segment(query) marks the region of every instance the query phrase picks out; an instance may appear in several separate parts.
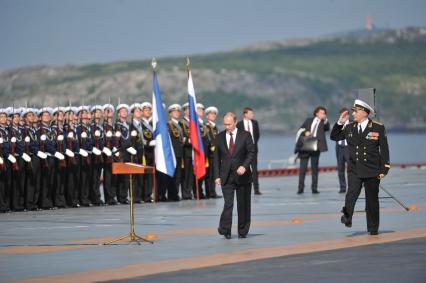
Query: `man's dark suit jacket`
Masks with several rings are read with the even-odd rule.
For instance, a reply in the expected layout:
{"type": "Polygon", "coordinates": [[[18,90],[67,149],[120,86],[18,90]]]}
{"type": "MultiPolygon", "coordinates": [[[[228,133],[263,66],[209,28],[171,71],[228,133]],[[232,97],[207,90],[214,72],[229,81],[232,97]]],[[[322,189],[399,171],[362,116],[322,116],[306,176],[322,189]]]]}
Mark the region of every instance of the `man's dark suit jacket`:
{"type": "MultiPolygon", "coordinates": [[[[326,139],[325,132],[330,130],[330,126],[329,122],[325,123],[322,119],[318,125],[317,134],[316,136],[318,140],[318,151],[323,152],[327,151],[328,149],[326,139]]],[[[313,122],[314,118],[315,117],[310,117],[312,118],[307,118],[300,128],[304,128],[305,130],[306,131],[302,132],[296,145],[296,150],[294,151],[298,152],[303,155],[303,153],[298,151],[298,148],[302,147],[301,146],[301,139],[300,137],[304,136],[304,133],[311,130],[311,126],[313,122]]]]}
{"type": "MultiPolygon", "coordinates": [[[[253,130],[253,136],[255,148],[256,152],[258,149],[258,143],[260,136],[260,132],[258,122],[255,120],[251,120],[252,122],[253,127],[252,132],[253,130]]],[[[237,128],[240,130],[245,131],[244,121],[242,120],[237,123],[237,128]]]]}
{"type": "Polygon", "coordinates": [[[250,133],[243,130],[237,129],[236,139],[234,136],[234,150],[232,156],[229,151],[226,139],[226,131],[223,131],[217,135],[216,142],[216,148],[214,162],[214,171],[215,179],[220,178],[223,186],[229,182],[233,182],[238,185],[249,184],[252,180],[252,174],[250,169],[250,165],[255,155],[255,148],[250,133]],[[236,172],[240,166],[244,166],[246,170],[245,174],[239,176],[236,172]]]}

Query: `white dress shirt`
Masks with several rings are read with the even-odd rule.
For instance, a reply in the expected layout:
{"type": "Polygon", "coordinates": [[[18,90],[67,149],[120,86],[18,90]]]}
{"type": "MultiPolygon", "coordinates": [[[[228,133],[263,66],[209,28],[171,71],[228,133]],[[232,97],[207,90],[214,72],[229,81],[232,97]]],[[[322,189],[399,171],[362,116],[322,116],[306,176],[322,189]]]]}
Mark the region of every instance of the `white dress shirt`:
{"type": "MultiPolygon", "coordinates": [[[[232,132],[233,142],[234,140],[234,147],[235,145],[237,132],[238,130],[236,127],[232,132]]],[[[229,150],[229,145],[231,136],[230,135],[228,131],[226,131],[226,140],[228,148],[229,150]]]]}

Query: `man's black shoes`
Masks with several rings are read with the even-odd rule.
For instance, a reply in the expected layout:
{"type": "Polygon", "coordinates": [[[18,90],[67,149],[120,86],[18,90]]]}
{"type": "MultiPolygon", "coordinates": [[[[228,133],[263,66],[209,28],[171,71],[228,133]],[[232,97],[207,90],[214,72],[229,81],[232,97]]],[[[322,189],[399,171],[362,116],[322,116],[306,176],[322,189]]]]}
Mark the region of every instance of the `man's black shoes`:
{"type": "Polygon", "coordinates": [[[341,218],[341,223],[345,225],[345,226],[349,228],[352,227],[352,222],[350,218],[345,215],[342,215],[341,218]]]}
{"type": "Polygon", "coordinates": [[[369,235],[378,235],[378,231],[376,230],[375,231],[371,231],[370,230],[369,235]]]}

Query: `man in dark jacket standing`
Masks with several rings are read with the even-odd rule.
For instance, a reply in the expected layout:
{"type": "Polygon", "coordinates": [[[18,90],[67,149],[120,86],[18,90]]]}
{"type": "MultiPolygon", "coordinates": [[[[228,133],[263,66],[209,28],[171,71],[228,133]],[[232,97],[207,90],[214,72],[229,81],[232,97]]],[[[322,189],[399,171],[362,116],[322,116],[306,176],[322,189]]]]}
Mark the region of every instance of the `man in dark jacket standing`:
{"type": "Polygon", "coordinates": [[[253,141],[249,133],[236,128],[237,121],[234,113],[229,112],[224,115],[224,128],[226,129],[217,135],[215,156],[214,161],[214,169],[215,183],[222,186],[222,191],[224,199],[224,207],[221,216],[218,230],[219,234],[224,235],[226,239],[231,239],[232,216],[234,197],[234,191],[236,191],[237,199],[238,223],[238,232],[239,238],[245,238],[249,232],[251,213],[251,188],[252,176],[250,166],[255,153],[253,141]]]}
{"type": "Polygon", "coordinates": [[[253,109],[249,107],[245,107],[243,110],[243,119],[237,123],[237,128],[243,131],[249,132],[252,138],[254,144],[255,150],[255,154],[251,164],[251,168],[253,177],[253,181],[254,193],[257,195],[261,195],[259,187],[257,168],[258,144],[260,136],[260,131],[258,123],[254,118],[254,113],[253,109]]]}
{"type": "Polygon", "coordinates": [[[308,161],[311,159],[312,181],[311,189],[314,194],[319,193],[318,189],[318,170],[320,153],[328,151],[325,132],[330,130],[330,126],[326,116],[327,112],[326,108],[322,106],[315,107],[312,118],[307,118],[300,128],[299,131],[299,138],[296,147],[296,151],[300,160],[298,194],[302,194],[304,191],[304,184],[308,161]],[[302,151],[302,136],[312,136],[317,138],[317,149],[313,151],[302,151]]]}

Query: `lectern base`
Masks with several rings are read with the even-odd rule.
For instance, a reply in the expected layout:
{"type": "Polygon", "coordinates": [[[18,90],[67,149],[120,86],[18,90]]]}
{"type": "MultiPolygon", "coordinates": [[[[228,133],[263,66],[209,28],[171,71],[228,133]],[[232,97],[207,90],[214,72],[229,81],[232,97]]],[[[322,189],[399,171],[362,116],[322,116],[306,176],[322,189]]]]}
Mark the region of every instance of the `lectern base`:
{"type": "Polygon", "coordinates": [[[130,232],[129,234],[123,236],[105,243],[102,245],[109,245],[123,240],[128,239],[129,242],[136,242],[140,245],[141,242],[148,242],[152,244],[154,243],[154,242],[139,236],[135,233],[134,232],[130,232]]]}

